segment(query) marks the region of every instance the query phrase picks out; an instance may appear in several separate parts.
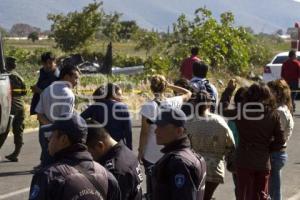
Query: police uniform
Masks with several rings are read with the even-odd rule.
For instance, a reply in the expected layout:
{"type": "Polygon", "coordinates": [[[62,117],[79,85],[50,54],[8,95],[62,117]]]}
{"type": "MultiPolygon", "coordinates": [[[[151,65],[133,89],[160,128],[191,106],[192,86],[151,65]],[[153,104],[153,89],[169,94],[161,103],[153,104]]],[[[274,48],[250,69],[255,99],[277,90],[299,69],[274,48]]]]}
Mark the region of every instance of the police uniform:
{"type": "MultiPolygon", "coordinates": [[[[72,143],[67,147],[55,153],[54,158],[55,160],[53,164],[41,169],[34,174],[31,185],[29,200],[36,200],[101,200],[105,199],[114,200],[121,200],[121,193],[117,181],[110,172],[98,163],[93,161],[91,154],[87,150],[86,144],[87,132],[87,126],[83,118],[74,113],[60,116],[58,117],[62,120],[57,120],[53,123],[42,128],[44,133],[52,133],[57,129],[67,136],[72,143]]],[[[49,137],[49,134],[44,135],[49,137]]]]}
{"type": "MultiPolygon", "coordinates": [[[[9,76],[11,88],[12,100],[11,111],[11,115],[15,115],[14,116],[12,123],[12,131],[14,135],[14,137],[15,149],[13,153],[5,157],[8,159],[12,161],[18,161],[18,159],[17,158],[21,150],[23,143],[24,120],[25,118],[24,97],[26,94],[26,86],[23,79],[17,72],[13,71],[11,71],[10,73],[9,71],[9,76]]],[[[7,57],[6,60],[6,64],[9,68],[10,67],[15,64],[16,60],[15,59],[11,57],[7,57]]],[[[2,146],[9,132],[9,129],[6,133],[1,135],[0,140],[0,147],[2,146]]]]}
{"type": "Polygon", "coordinates": [[[205,185],[206,167],[205,162],[203,158],[192,151],[190,147],[190,143],[189,138],[185,137],[181,139],[176,141],[171,144],[167,145],[162,151],[165,155],[156,163],[153,169],[152,181],[153,189],[153,200],[197,200],[202,200],[204,196],[205,185]]]}
{"type": "Polygon", "coordinates": [[[156,134],[164,134],[161,128],[171,124],[176,127],[181,129],[181,135],[177,137],[171,142],[164,144],[164,148],[160,151],[165,154],[154,166],[152,170],[152,200],[166,200],[164,199],[173,200],[202,200],[204,196],[206,171],[206,164],[204,158],[192,151],[190,141],[185,133],[183,129],[186,122],[186,116],[182,110],[172,108],[168,108],[159,114],[155,122],[158,130],[156,134]]]}
{"type": "Polygon", "coordinates": [[[142,200],[142,191],[141,184],[143,180],[142,174],[139,162],[138,162],[137,158],[132,151],[121,142],[112,147],[99,161],[99,163],[109,170],[116,178],[119,184],[121,190],[122,196],[122,200],[142,200]]]}
{"type": "Polygon", "coordinates": [[[36,172],[32,180],[29,199],[32,200],[65,200],[69,199],[84,200],[88,199],[91,200],[100,200],[104,199],[117,200],[121,200],[121,193],[117,181],[111,173],[98,163],[94,162],[85,145],[77,144],[76,145],[62,151],[55,155],[56,163],[47,167],[43,168],[36,172]],[[104,190],[106,197],[96,190],[95,186],[76,169],[78,165],[85,169],[89,173],[100,183],[104,190]]]}

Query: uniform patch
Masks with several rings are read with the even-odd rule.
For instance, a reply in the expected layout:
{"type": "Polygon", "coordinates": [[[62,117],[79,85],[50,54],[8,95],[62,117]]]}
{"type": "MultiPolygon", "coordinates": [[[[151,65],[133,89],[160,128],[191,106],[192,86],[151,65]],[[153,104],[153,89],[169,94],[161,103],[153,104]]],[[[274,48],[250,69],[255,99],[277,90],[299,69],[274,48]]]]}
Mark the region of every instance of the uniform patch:
{"type": "Polygon", "coordinates": [[[33,199],[37,198],[38,195],[40,191],[40,187],[38,185],[34,185],[30,194],[30,198],[28,199],[33,199]]]}
{"type": "Polygon", "coordinates": [[[176,175],[175,176],[175,184],[177,188],[181,188],[185,185],[186,179],[184,175],[182,174],[178,174],[176,175]]]}
{"type": "Polygon", "coordinates": [[[141,183],[143,180],[143,178],[142,171],[139,163],[138,166],[136,169],[137,175],[141,183]]]}
{"type": "Polygon", "coordinates": [[[112,160],[108,160],[105,164],[105,168],[109,170],[114,170],[115,168],[114,160],[110,159],[112,160]]]}

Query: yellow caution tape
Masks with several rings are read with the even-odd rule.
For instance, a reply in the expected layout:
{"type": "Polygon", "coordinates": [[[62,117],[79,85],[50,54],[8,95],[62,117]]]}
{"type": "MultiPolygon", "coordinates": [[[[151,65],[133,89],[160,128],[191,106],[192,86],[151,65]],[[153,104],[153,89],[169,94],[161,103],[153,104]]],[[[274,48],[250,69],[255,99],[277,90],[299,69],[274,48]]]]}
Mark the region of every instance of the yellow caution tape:
{"type": "MultiPolygon", "coordinates": [[[[96,90],[92,89],[74,89],[74,91],[78,92],[87,93],[91,93],[91,94],[96,90]]],[[[32,90],[30,89],[14,89],[11,91],[16,92],[25,92],[32,93],[32,90]]],[[[137,94],[142,93],[144,92],[142,90],[132,89],[130,93],[133,93],[137,94]]]]}

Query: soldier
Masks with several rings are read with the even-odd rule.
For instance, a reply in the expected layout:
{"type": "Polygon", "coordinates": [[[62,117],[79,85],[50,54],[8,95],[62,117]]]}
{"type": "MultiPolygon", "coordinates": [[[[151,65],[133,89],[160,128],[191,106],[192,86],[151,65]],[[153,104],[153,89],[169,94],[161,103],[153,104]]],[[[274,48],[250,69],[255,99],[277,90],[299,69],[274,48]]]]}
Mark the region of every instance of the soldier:
{"type": "Polygon", "coordinates": [[[93,125],[88,128],[87,146],[90,152],[95,160],[105,167],[115,176],[118,181],[121,190],[122,196],[122,200],[142,200],[142,193],[141,184],[143,180],[141,169],[137,158],[131,150],[125,145],[121,142],[116,142],[104,128],[101,128],[99,123],[95,122],[91,122],[88,124],[93,125]],[[100,127],[95,127],[98,125],[100,127]]]}
{"type": "Polygon", "coordinates": [[[186,117],[182,110],[171,108],[164,108],[156,121],[157,129],[155,129],[157,145],[164,145],[164,147],[161,151],[165,154],[155,165],[152,172],[153,199],[158,200],[177,200],[181,199],[190,200],[202,200],[204,195],[206,171],[206,165],[203,158],[192,151],[190,146],[190,142],[184,130],[184,126],[186,121],[186,117]]]}
{"type": "MultiPolygon", "coordinates": [[[[14,152],[9,155],[5,156],[6,159],[13,162],[18,162],[18,155],[20,154],[21,148],[23,144],[23,136],[24,124],[25,114],[24,101],[23,96],[27,95],[26,94],[26,86],[22,77],[15,71],[14,71],[16,67],[16,59],[12,57],[7,57],[6,60],[6,68],[9,74],[10,81],[12,94],[12,98],[11,115],[15,115],[14,116],[12,123],[12,131],[14,135],[14,139],[15,147],[14,152]]],[[[0,136],[0,149],[1,147],[5,141],[9,132],[9,130],[5,133],[1,135],[0,136]]]]}
{"type": "Polygon", "coordinates": [[[94,162],[85,144],[87,136],[87,126],[83,118],[82,118],[77,114],[70,114],[61,115],[59,120],[56,120],[53,124],[47,125],[42,128],[45,135],[50,139],[48,148],[49,154],[55,158],[54,163],[36,172],[32,180],[29,199],[32,200],[43,200],[48,199],[63,200],[67,199],[78,200],[101,200],[105,199],[114,200],[121,200],[119,185],[111,173],[98,163],[94,162]]]}

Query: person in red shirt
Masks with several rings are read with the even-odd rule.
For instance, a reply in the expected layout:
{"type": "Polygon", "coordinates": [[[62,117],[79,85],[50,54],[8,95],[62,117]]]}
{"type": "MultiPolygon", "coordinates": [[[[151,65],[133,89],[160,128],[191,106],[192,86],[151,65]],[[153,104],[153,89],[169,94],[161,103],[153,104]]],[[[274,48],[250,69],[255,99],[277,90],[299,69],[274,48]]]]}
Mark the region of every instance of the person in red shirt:
{"type": "Polygon", "coordinates": [[[298,90],[299,81],[300,75],[300,63],[297,59],[295,50],[291,50],[289,53],[289,59],[283,63],[281,72],[281,76],[288,84],[289,85],[292,92],[291,93],[292,100],[293,106],[294,112],[295,110],[295,101],[297,96],[297,92],[294,90],[298,90]]]}
{"type": "Polygon", "coordinates": [[[180,70],[181,74],[181,77],[189,80],[192,79],[193,75],[193,71],[192,67],[194,62],[197,61],[201,61],[197,56],[199,52],[199,48],[197,47],[193,47],[191,50],[191,56],[187,58],[182,62],[180,70]]]}

